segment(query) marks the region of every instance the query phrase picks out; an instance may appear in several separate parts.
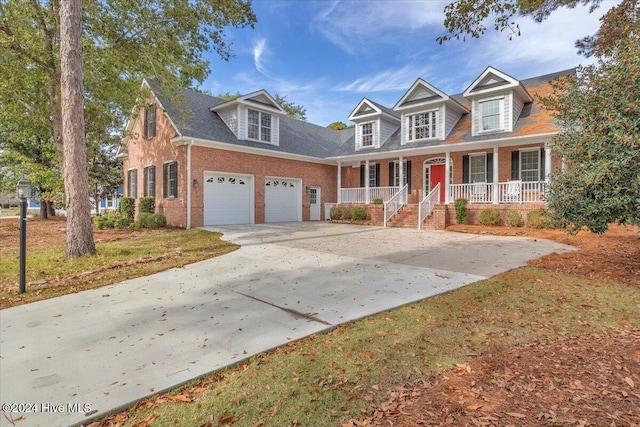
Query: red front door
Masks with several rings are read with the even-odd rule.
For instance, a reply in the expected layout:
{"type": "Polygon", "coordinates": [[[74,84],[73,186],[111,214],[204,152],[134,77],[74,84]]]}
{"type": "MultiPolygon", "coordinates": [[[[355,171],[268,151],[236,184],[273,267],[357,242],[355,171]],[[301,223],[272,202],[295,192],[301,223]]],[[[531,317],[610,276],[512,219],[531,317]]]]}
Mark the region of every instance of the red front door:
{"type": "Polygon", "coordinates": [[[430,165],[430,175],[429,173],[430,180],[430,184],[429,188],[432,189],[440,182],[440,202],[445,202],[445,165],[430,165]]]}

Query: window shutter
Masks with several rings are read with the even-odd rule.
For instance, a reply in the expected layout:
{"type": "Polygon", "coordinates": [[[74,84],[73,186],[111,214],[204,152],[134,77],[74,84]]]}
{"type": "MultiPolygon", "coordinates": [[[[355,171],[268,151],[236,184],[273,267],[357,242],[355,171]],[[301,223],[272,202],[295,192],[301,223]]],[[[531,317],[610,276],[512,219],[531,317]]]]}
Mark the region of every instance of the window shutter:
{"type": "Polygon", "coordinates": [[[541,181],[545,180],[545,168],[546,170],[545,163],[545,149],[543,148],[541,149],[540,158],[540,169],[539,180],[541,181]]]}
{"type": "Polygon", "coordinates": [[[360,165],[360,187],[363,188],[365,187],[365,165],[360,165]]]}
{"type": "Polygon", "coordinates": [[[511,180],[519,180],[519,151],[514,151],[512,152],[511,153],[511,180]]]}
{"type": "Polygon", "coordinates": [[[143,111],[143,135],[144,137],[148,137],[148,116],[149,112],[147,107],[143,111]]]}
{"type": "Polygon", "coordinates": [[[174,187],[173,196],[177,198],[178,196],[178,165],[177,161],[173,163],[174,171],[174,178],[175,176],[174,183],[174,187]]]}
{"type": "Polygon", "coordinates": [[[464,184],[469,183],[469,176],[470,170],[469,155],[464,155],[462,159],[463,167],[463,175],[462,179],[464,184]]]}
{"type": "Polygon", "coordinates": [[[147,167],[143,169],[143,196],[148,196],[148,183],[149,167],[147,167]]]}
{"type": "Polygon", "coordinates": [[[167,198],[168,174],[168,165],[170,164],[164,164],[163,167],[163,198],[167,198]]]}
{"type": "Polygon", "coordinates": [[[380,187],[380,165],[381,164],[377,163],[375,165],[376,170],[375,185],[376,187],[380,187]]]}
{"type": "Polygon", "coordinates": [[[493,153],[488,153],[486,156],[486,182],[490,183],[493,182],[493,153]]]}
{"type": "Polygon", "coordinates": [[[405,174],[406,174],[408,186],[408,191],[410,194],[412,186],[411,179],[411,162],[409,159],[407,162],[405,174]]]}
{"type": "Polygon", "coordinates": [[[389,186],[394,186],[395,167],[395,163],[393,162],[389,162],[389,186]]]}

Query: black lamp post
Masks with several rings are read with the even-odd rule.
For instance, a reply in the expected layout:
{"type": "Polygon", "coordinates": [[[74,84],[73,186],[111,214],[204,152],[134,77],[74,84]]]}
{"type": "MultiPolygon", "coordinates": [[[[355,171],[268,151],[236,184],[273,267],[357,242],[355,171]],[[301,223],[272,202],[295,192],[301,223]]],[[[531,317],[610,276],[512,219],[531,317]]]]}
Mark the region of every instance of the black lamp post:
{"type": "Polygon", "coordinates": [[[19,290],[20,294],[25,293],[26,289],[26,225],[27,199],[31,197],[31,182],[27,179],[21,179],[16,186],[16,194],[20,201],[20,267],[19,290]]]}

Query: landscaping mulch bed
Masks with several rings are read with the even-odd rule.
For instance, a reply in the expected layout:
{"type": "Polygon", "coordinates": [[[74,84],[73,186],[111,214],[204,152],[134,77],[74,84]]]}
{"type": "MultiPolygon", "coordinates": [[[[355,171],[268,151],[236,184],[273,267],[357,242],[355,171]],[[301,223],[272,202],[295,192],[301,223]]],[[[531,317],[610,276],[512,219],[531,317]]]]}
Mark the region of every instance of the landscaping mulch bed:
{"type": "Polygon", "coordinates": [[[397,387],[390,392],[390,398],[369,415],[343,426],[350,427],[375,426],[634,426],[640,424],[640,330],[612,334],[601,334],[541,342],[507,349],[473,358],[451,370],[435,374],[417,383],[397,387]]]}

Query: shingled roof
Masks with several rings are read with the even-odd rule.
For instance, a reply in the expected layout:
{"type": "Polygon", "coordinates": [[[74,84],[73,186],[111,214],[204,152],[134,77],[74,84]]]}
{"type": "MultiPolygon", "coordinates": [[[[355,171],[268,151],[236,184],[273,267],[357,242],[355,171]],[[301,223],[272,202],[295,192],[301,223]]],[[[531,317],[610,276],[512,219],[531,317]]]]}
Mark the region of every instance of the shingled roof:
{"type": "MultiPolygon", "coordinates": [[[[279,146],[263,143],[238,139],[216,112],[210,112],[210,108],[228,101],[190,89],[181,89],[176,96],[163,95],[157,84],[148,81],[150,87],[176,126],[181,137],[211,141],[243,147],[247,147],[282,153],[286,153],[323,159],[361,154],[355,147],[355,132],[353,128],[338,131],[288,117],[280,117],[279,146]]],[[[498,134],[471,136],[471,118],[469,113],[463,115],[446,140],[409,143],[401,145],[400,128],[377,148],[367,149],[367,153],[385,152],[398,150],[501,138],[548,133],[558,130],[550,114],[539,107],[535,99],[533,103],[526,104],[512,131],[498,134]]],[[[530,94],[548,94],[550,80],[576,71],[571,69],[520,81],[530,94]]],[[[450,97],[470,109],[469,101],[459,94],[450,97]]],[[[376,103],[375,105],[392,115],[398,116],[397,112],[376,103]]]]}

